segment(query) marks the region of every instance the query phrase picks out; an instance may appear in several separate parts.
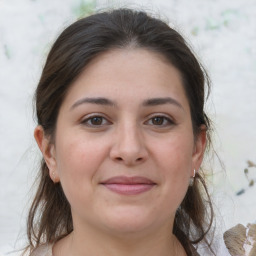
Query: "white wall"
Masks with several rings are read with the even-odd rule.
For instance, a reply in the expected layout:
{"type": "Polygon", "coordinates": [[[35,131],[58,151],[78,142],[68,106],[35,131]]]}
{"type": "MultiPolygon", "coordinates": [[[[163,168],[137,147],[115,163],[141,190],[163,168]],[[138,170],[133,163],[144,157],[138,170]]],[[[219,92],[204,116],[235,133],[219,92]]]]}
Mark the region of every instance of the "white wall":
{"type": "MultiPolygon", "coordinates": [[[[141,3],[151,10],[167,17],[174,26],[187,38],[210,73],[213,85],[213,90],[208,106],[209,112],[215,123],[217,133],[215,141],[217,151],[226,166],[226,177],[218,173],[219,166],[214,177],[216,201],[221,201],[225,197],[220,196],[220,192],[231,196],[240,189],[247,186],[247,182],[243,174],[243,170],[246,166],[246,160],[250,159],[256,163],[256,15],[256,2],[252,0],[235,0],[231,1],[211,0],[170,0],[148,1],[142,0],[141,3]]],[[[35,125],[32,118],[32,98],[46,54],[51,43],[60,31],[76,18],[80,0],[0,0],[0,171],[0,252],[13,248],[18,236],[24,237],[24,221],[29,195],[29,189],[32,183],[37,165],[38,151],[33,140],[33,129],[35,125]]],[[[232,210],[233,217],[227,216],[232,211],[226,206],[234,204],[229,202],[223,203],[223,216],[228,226],[239,221],[245,224],[249,221],[256,221],[255,197],[249,188],[246,193],[240,197],[235,197],[235,211],[232,210]]],[[[107,1],[96,1],[98,7],[103,6],[107,1]]],[[[121,1],[118,5],[129,4],[133,1],[121,1]]],[[[117,2],[108,0],[108,4],[117,2]]]]}

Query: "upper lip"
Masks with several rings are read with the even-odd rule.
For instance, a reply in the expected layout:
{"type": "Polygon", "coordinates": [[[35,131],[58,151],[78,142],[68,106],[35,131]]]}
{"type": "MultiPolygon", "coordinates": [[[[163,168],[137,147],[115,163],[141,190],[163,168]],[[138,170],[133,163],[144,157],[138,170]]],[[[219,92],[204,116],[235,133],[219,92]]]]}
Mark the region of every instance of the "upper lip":
{"type": "Polygon", "coordinates": [[[140,176],[126,177],[128,176],[116,176],[105,180],[100,184],[125,184],[129,185],[138,184],[155,184],[155,182],[154,182],[148,178],[140,176]]]}

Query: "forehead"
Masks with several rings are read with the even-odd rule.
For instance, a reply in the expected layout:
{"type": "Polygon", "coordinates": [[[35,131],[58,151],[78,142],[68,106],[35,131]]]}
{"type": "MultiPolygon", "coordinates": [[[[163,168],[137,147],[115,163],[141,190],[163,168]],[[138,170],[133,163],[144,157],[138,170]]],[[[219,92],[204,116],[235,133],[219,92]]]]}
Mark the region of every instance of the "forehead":
{"type": "Polygon", "coordinates": [[[78,99],[80,97],[98,97],[102,96],[121,101],[126,99],[133,100],[137,99],[142,100],[146,98],[169,96],[178,98],[182,101],[187,101],[184,91],[181,76],[179,71],[161,55],[150,50],[137,48],[138,49],[114,49],[99,55],[88,64],[80,75],[71,86],[66,99],[71,102],[78,99]]]}

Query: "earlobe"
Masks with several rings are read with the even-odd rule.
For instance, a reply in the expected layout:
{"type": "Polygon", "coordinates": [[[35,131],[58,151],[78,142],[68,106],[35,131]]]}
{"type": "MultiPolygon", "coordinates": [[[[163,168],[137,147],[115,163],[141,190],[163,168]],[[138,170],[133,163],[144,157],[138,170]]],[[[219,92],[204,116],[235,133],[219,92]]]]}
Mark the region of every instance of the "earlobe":
{"type": "Polygon", "coordinates": [[[195,143],[193,155],[193,167],[195,170],[199,170],[200,167],[203,160],[205,150],[207,141],[207,130],[205,125],[201,125],[199,134],[197,136],[195,143]]]}
{"type": "Polygon", "coordinates": [[[54,144],[51,143],[50,140],[49,136],[46,136],[45,134],[42,126],[37,126],[34,131],[34,137],[40,150],[41,151],[45,161],[49,170],[49,174],[54,183],[59,182],[59,177],[57,171],[57,164],[55,154],[55,149],[54,144]]]}

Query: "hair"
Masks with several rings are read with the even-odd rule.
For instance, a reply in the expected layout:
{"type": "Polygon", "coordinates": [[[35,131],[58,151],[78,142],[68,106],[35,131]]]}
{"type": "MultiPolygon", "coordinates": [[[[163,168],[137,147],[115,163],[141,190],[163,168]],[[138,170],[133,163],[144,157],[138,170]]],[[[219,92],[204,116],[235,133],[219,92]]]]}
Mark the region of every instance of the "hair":
{"type": "MultiPolygon", "coordinates": [[[[35,102],[38,125],[42,126],[45,134],[54,142],[56,122],[60,108],[73,82],[83,71],[91,60],[105,52],[113,49],[140,48],[155,52],[163,56],[167,61],[178,69],[181,75],[184,88],[190,107],[193,130],[195,139],[203,124],[206,127],[209,147],[211,125],[210,120],[204,112],[205,101],[210,90],[210,82],[206,72],[180,34],[163,21],[144,12],[124,8],[101,12],[78,20],[65,29],[59,36],[53,45],[49,53],[38,85],[35,94],[35,102]]],[[[29,242],[28,249],[32,251],[43,243],[52,243],[71,233],[73,229],[70,205],[65,196],[60,183],[54,184],[49,176],[49,170],[43,158],[38,178],[38,188],[29,212],[27,224],[27,233],[29,242]]],[[[202,174],[197,173],[193,185],[189,187],[184,199],[176,212],[173,230],[170,230],[179,240],[188,255],[193,255],[194,247],[201,242],[205,243],[210,251],[214,254],[210,240],[211,229],[213,225],[213,208],[204,178],[202,174]]]]}

